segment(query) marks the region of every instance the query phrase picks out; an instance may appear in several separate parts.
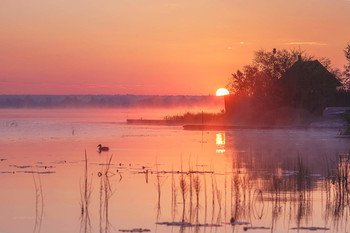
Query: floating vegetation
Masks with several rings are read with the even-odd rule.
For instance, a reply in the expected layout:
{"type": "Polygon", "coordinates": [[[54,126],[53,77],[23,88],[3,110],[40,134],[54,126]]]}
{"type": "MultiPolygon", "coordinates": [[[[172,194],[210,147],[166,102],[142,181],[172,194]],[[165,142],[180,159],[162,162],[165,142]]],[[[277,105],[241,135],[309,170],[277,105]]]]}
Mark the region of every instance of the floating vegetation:
{"type": "Polygon", "coordinates": [[[156,222],[156,224],[161,225],[171,226],[188,227],[222,227],[222,225],[216,224],[193,224],[189,222],[156,222]]]}
{"type": "Polygon", "coordinates": [[[247,225],[251,223],[247,222],[240,222],[234,221],[236,222],[226,222],[223,224],[232,225],[247,225]]]}
{"type": "MultiPolygon", "coordinates": [[[[30,170],[26,171],[16,171],[18,173],[22,173],[39,174],[50,174],[57,173],[54,171],[43,171],[33,170],[30,170]]],[[[19,169],[23,169],[32,168],[35,166],[27,165],[9,165],[10,167],[14,167],[19,169]]],[[[55,168],[52,166],[38,166],[38,165],[34,167],[39,168],[48,169],[55,168]]],[[[14,171],[10,173],[14,173],[16,172],[14,171]]]]}
{"type": "Polygon", "coordinates": [[[153,173],[168,174],[184,174],[188,175],[193,174],[212,174],[215,172],[211,171],[200,171],[194,170],[191,170],[187,171],[157,171],[153,173]]]}
{"type": "Polygon", "coordinates": [[[53,166],[44,166],[46,165],[38,166],[39,165],[35,166],[38,168],[42,168],[47,169],[56,168],[53,166]]]}
{"type": "Polygon", "coordinates": [[[325,231],[326,230],[330,230],[329,228],[319,227],[294,227],[290,229],[293,230],[308,230],[312,231],[321,230],[325,231]]]}
{"type": "Polygon", "coordinates": [[[272,228],[267,227],[244,227],[243,229],[244,231],[253,230],[268,230],[272,228]]]}
{"type": "Polygon", "coordinates": [[[34,166],[26,165],[21,166],[17,165],[9,165],[10,167],[14,167],[22,169],[30,168],[34,166]]]}
{"type": "MultiPolygon", "coordinates": [[[[52,174],[57,172],[54,171],[23,171],[24,174],[25,173],[40,174],[52,174]]],[[[18,171],[21,172],[22,172],[22,171],[18,171]]]]}
{"type": "Polygon", "coordinates": [[[64,164],[68,162],[66,160],[62,160],[60,161],[54,161],[50,163],[57,164],[64,164]]]}
{"type": "Polygon", "coordinates": [[[150,229],[136,228],[132,228],[134,229],[119,229],[120,232],[150,232],[150,229]]]}

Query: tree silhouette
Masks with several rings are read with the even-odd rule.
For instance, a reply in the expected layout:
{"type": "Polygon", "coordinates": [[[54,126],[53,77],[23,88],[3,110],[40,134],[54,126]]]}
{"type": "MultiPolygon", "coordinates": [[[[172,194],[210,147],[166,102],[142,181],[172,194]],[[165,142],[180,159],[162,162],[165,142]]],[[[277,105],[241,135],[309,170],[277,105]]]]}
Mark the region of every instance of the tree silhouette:
{"type": "Polygon", "coordinates": [[[347,62],[344,66],[344,70],[345,68],[343,75],[344,73],[344,81],[347,88],[348,90],[350,87],[350,44],[349,42],[344,50],[345,57],[347,61],[347,62]]]}
{"type": "MultiPolygon", "coordinates": [[[[252,64],[244,66],[241,70],[237,70],[230,79],[226,87],[229,91],[237,96],[250,96],[261,97],[275,95],[279,92],[276,81],[282,77],[285,73],[300,57],[302,61],[310,61],[315,59],[315,57],[307,54],[304,50],[297,49],[285,50],[287,49],[277,50],[275,48],[271,51],[267,51],[262,49],[255,52],[252,64]]],[[[336,77],[340,79],[342,75],[339,69],[332,67],[331,60],[325,57],[318,58],[319,62],[336,77]]],[[[347,73],[350,77],[350,46],[349,44],[345,52],[349,62],[347,67],[348,73],[347,73]]]]}
{"type": "Polygon", "coordinates": [[[313,60],[313,57],[308,55],[302,50],[285,50],[287,49],[279,50],[274,49],[271,51],[259,50],[255,52],[252,64],[244,66],[242,70],[237,70],[229,80],[227,87],[231,93],[240,96],[267,96],[276,92],[276,81],[297,61],[299,56],[305,61],[313,60]]]}

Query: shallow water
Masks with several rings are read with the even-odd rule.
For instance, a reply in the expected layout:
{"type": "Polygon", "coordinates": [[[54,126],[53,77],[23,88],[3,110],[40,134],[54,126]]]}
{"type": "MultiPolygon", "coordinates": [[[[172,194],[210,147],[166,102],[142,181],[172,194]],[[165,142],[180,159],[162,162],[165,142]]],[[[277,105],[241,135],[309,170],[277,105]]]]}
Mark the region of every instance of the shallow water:
{"type": "Polygon", "coordinates": [[[137,228],[146,229],[155,232],[286,232],[317,230],[323,232],[346,232],[349,213],[349,193],[348,180],[349,166],[347,157],[350,150],[350,139],[337,137],[337,129],[268,130],[200,131],[185,131],[179,126],[146,126],[125,124],[125,118],[158,118],[170,114],[183,113],[185,110],[129,110],[57,110],[2,110],[0,114],[0,207],[0,232],[115,232],[137,228]],[[109,152],[98,153],[96,145],[101,144],[111,147],[109,152]]]}

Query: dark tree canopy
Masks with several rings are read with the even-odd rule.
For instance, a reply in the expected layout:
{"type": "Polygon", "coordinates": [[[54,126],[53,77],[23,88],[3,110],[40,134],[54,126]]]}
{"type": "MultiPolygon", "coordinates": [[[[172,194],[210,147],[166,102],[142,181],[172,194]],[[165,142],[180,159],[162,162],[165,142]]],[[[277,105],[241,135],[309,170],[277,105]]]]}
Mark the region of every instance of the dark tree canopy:
{"type": "Polygon", "coordinates": [[[345,75],[348,77],[350,77],[350,43],[348,43],[346,48],[345,48],[344,52],[347,62],[348,63],[344,66],[345,70],[345,75]]]}
{"type": "Polygon", "coordinates": [[[347,61],[348,62],[344,65],[344,69],[345,69],[343,73],[344,75],[343,81],[347,89],[349,89],[350,87],[350,43],[348,43],[346,48],[344,50],[345,57],[347,61]]]}
{"type": "Polygon", "coordinates": [[[227,86],[230,92],[236,95],[245,96],[265,96],[273,92],[275,81],[279,79],[286,71],[289,68],[297,61],[299,54],[305,61],[313,59],[313,57],[306,55],[304,51],[300,50],[277,50],[275,49],[271,51],[260,50],[255,52],[252,64],[244,66],[242,70],[238,70],[234,73],[232,75],[227,86]]]}
{"type": "Polygon", "coordinates": [[[301,50],[278,50],[274,49],[270,51],[262,50],[256,51],[251,64],[247,65],[233,73],[228,83],[227,88],[232,95],[225,97],[225,108],[228,115],[237,122],[260,124],[303,124],[308,122],[321,116],[324,109],[329,106],[344,107],[350,105],[350,91],[345,86],[346,80],[350,80],[350,43],[344,51],[347,61],[344,73],[337,69],[333,68],[330,59],[323,57],[317,59],[301,50]]]}
{"type": "MultiPolygon", "coordinates": [[[[281,78],[284,73],[297,61],[299,56],[300,56],[303,61],[310,61],[315,59],[314,57],[306,54],[304,50],[296,49],[288,50],[284,49],[280,50],[273,49],[273,51],[259,50],[255,52],[252,64],[244,66],[241,70],[236,71],[229,80],[227,87],[230,92],[238,96],[257,96],[255,97],[274,95],[279,90],[276,86],[276,81],[281,78]]],[[[322,57],[318,59],[322,65],[337,77],[339,77],[340,71],[332,68],[331,61],[327,58],[322,57]]]]}

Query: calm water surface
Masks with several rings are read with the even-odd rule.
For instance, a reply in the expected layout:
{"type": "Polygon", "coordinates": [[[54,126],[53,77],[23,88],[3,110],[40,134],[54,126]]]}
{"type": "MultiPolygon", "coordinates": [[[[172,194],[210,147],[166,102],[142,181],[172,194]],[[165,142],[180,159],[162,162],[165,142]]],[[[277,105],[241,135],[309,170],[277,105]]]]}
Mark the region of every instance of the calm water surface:
{"type": "Polygon", "coordinates": [[[349,163],[350,139],[337,137],[337,129],[209,131],[185,131],[179,126],[145,126],[125,124],[125,118],[159,118],[169,114],[183,113],[184,110],[90,110],[2,110],[0,114],[0,207],[0,232],[117,232],[139,228],[153,232],[306,232],[313,229],[322,232],[348,232],[347,222],[349,215],[349,163]],[[97,153],[97,144],[109,146],[110,152],[97,153]]]}

